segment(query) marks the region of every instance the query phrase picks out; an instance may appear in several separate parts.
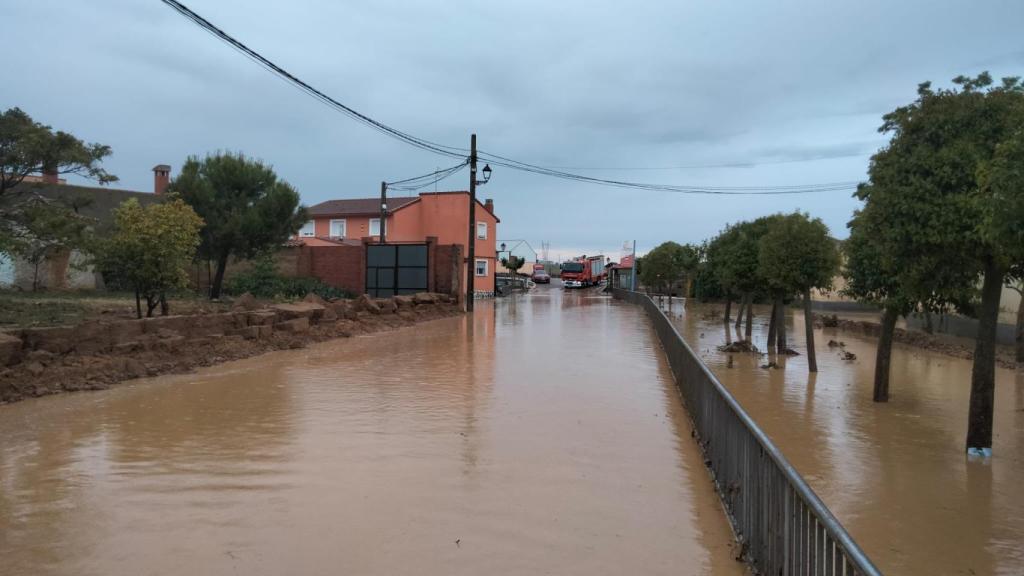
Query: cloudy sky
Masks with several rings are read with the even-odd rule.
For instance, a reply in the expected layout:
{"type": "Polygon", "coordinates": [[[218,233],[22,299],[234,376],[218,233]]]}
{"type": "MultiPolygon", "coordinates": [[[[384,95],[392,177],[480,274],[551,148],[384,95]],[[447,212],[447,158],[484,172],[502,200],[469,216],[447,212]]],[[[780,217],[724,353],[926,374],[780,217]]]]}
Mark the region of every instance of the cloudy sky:
{"type": "MultiPolygon", "coordinates": [[[[862,180],[870,154],[886,141],[876,132],[882,114],[913,99],[917,83],[988,70],[997,76],[1024,74],[1024,3],[1019,0],[695,1],[344,2],[336,0],[189,0],[184,3],[246,44],[343,103],[410,134],[464,148],[475,130],[482,150],[533,163],[611,179],[699,186],[772,186],[862,180]]],[[[150,190],[153,164],[169,163],[177,170],[188,155],[231,149],[264,159],[299,190],[307,205],[334,198],[374,196],[381,180],[394,180],[450,166],[453,162],[384,137],[309,98],[196,27],[158,0],[0,0],[5,58],[0,108],[19,106],[38,120],[115,149],[106,166],[121,178],[119,187],[150,190]]],[[[500,239],[526,239],[535,247],[550,241],[552,258],[600,251],[616,257],[623,241],[635,239],[643,252],[665,239],[695,243],[718,232],[726,223],[778,211],[804,210],[822,218],[839,238],[857,202],[846,192],[791,196],[702,196],[606,188],[501,169],[479,193],[495,200],[500,239]]],[[[441,189],[466,189],[465,171],[440,185],[441,189]]]]}

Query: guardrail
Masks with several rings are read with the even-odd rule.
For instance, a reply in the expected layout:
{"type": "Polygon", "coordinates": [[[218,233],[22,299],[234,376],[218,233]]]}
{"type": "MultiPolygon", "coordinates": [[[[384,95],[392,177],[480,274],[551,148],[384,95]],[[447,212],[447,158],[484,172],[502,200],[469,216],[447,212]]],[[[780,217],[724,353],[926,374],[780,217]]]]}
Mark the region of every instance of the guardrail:
{"type": "Polygon", "coordinates": [[[645,294],[613,288],[613,297],[643,306],[652,321],[670,364],[693,424],[697,438],[742,549],[742,554],[757,573],[768,575],[881,576],[880,572],[781,452],[692,350],[660,308],[645,294]]]}

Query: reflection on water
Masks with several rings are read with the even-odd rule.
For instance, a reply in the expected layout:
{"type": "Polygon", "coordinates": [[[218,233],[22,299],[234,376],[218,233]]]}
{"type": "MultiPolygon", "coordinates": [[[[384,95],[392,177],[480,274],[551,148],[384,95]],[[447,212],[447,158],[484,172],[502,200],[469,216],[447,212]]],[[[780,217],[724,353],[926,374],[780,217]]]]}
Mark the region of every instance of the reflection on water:
{"type": "Polygon", "coordinates": [[[638,309],[585,293],[566,294],[546,286],[527,296],[480,304],[473,318],[453,318],[388,333],[326,343],[305,350],[276,353],[180,376],[141,381],[100,393],[46,398],[0,407],[0,573],[5,574],[558,574],[740,574],[743,568],[731,558],[731,538],[648,323],[638,309]]]}
{"type": "MultiPolygon", "coordinates": [[[[785,358],[720,353],[715,346],[743,336],[721,322],[721,306],[673,303],[673,317],[686,338],[751,415],[761,425],[883,571],[889,574],[1024,574],[1024,377],[1018,372],[997,370],[994,457],[989,463],[967,461],[963,451],[970,382],[971,362],[896,344],[893,354],[890,403],[877,405],[871,401],[875,340],[835,329],[816,330],[819,374],[807,374],[802,314],[794,311],[787,322],[792,347],[802,355],[785,358]],[[839,348],[828,348],[829,340],[841,341],[858,358],[852,362],[840,359],[839,348]],[[762,369],[769,360],[776,360],[782,369],[762,369]],[[718,319],[710,319],[717,307],[718,319]]],[[[766,350],[767,324],[755,323],[755,345],[766,350]]],[[[766,321],[768,308],[757,309],[758,320],[766,321]]]]}

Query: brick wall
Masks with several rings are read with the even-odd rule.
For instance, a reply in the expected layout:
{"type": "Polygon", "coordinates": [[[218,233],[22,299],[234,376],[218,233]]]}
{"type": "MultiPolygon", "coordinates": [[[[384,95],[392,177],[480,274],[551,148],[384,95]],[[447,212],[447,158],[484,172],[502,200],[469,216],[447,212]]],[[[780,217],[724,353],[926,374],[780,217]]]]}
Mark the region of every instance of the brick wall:
{"type": "Polygon", "coordinates": [[[431,276],[433,280],[433,291],[440,293],[451,294],[461,298],[462,274],[465,268],[461,245],[454,244],[452,245],[436,245],[431,262],[433,269],[431,276]]]}
{"type": "Polygon", "coordinates": [[[316,277],[325,283],[335,287],[345,289],[355,294],[362,294],[365,290],[365,246],[360,246],[340,245],[342,246],[302,246],[299,261],[299,269],[304,271],[308,270],[307,276],[316,277]]]}
{"type": "MultiPolygon", "coordinates": [[[[366,248],[362,245],[340,245],[336,246],[306,246],[281,248],[274,256],[278,273],[287,277],[315,277],[328,284],[358,294],[365,293],[365,266],[366,248]]],[[[428,252],[428,286],[430,291],[460,296],[465,264],[463,260],[461,245],[438,245],[435,238],[430,238],[428,252]]],[[[190,273],[194,288],[200,292],[208,291],[209,281],[206,263],[202,262],[194,266],[190,273]]],[[[225,282],[237,274],[247,271],[251,268],[251,261],[231,259],[225,273],[225,282]]]]}

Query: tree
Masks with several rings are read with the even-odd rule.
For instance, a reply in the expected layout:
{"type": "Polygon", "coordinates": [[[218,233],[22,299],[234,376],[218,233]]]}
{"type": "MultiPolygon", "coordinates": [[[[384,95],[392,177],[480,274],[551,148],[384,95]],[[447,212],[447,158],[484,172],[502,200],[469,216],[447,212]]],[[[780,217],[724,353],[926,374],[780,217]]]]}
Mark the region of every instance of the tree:
{"type": "Polygon", "coordinates": [[[730,321],[733,294],[739,281],[735,256],[739,251],[735,246],[740,240],[739,224],[728,226],[708,243],[706,254],[706,265],[712,272],[714,278],[723,291],[725,302],[724,321],[727,325],[730,321]]]}
{"type": "Polygon", "coordinates": [[[113,232],[101,245],[98,256],[99,266],[135,291],[137,316],[142,317],[141,298],[145,298],[147,305],[147,317],[152,316],[153,310],[160,304],[163,316],[168,313],[166,294],[169,290],[188,286],[188,269],[195,256],[200,241],[199,234],[203,221],[192,208],[179,199],[143,207],[134,199],[128,199],[115,212],[115,227],[113,232]]]}
{"type": "MultiPolygon", "coordinates": [[[[1024,128],[1020,128],[1006,140],[997,146],[993,160],[979,172],[981,191],[991,197],[984,210],[981,232],[986,241],[998,248],[996,255],[1008,269],[1007,284],[1024,297],[1024,128]]],[[[1024,362],[1024,298],[1018,305],[1015,334],[1017,362],[1024,362]]]]}
{"type": "Polygon", "coordinates": [[[99,166],[103,159],[111,154],[111,147],[104,145],[84,142],[64,131],[55,131],[49,126],[33,121],[29,115],[18,108],[11,108],[0,114],[0,197],[19,184],[29,175],[47,172],[55,174],[75,174],[106,184],[117,180],[116,176],[110,174],[99,166]]]}
{"type": "Polygon", "coordinates": [[[871,185],[858,195],[887,222],[878,239],[886,257],[915,269],[900,272],[900,286],[911,294],[929,296],[924,305],[963,304],[963,294],[981,278],[981,303],[977,310],[979,328],[972,371],[967,448],[991,448],[995,366],[995,340],[1002,284],[1013,275],[1016,265],[1014,254],[1021,245],[1006,243],[1013,229],[1001,216],[1013,217],[1014,181],[1015,140],[1024,122],[1024,87],[1019,78],[1008,78],[993,88],[991,75],[983,73],[974,78],[957,77],[953,89],[934,90],[928,82],[919,86],[917,100],[884,116],[881,132],[893,135],[888,145],[871,159],[871,185]]]}
{"type": "Polygon", "coordinates": [[[905,316],[916,308],[918,300],[907,294],[899,280],[901,270],[894,259],[886,255],[883,246],[877,241],[885,224],[870,207],[856,212],[849,224],[850,235],[844,245],[845,264],[842,272],[846,283],[843,293],[860,301],[880,307],[882,311],[881,329],[877,346],[873,390],[873,401],[886,402],[889,396],[889,381],[892,346],[896,322],[900,316],[905,316]]]}
{"type": "Polygon", "coordinates": [[[696,271],[699,262],[697,249],[691,245],[681,245],[675,242],[669,241],[661,244],[649,252],[643,259],[643,265],[640,269],[640,279],[646,286],[653,286],[659,289],[670,288],[673,283],[696,271]]]}
{"type": "Polygon", "coordinates": [[[279,245],[295,234],[307,219],[306,209],[300,205],[299,195],[291,185],[279,179],[271,167],[241,154],[220,153],[203,158],[191,157],[186,161],[181,173],[169,186],[169,191],[179,194],[205,222],[201,235],[200,256],[216,263],[216,272],[211,284],[210,295],[212,300],[220,297],[225,271],[230,257],[235,256],[248,258],[279,245]]]}
{"type": "MultiPolygon", "coordinates": [[[[813,323],[811,309],[811,289],[831,288],[833,278],[838,271],[839,257],[835,241],[829,236],[828,229],[820,219],[812,219],[800,212],[779,217],[771,222],[767,232],[760,238],[759,263],[759,273],[782,301],[785,294],[801,294],[803,298],[809,372],[817,372],[816,357],[813,336],[813,323]]],[[[782,321],[778,321],[777,353],[787,352],[782,321]]],[[[783,303],[779,300],[777,313],[784,314],[783,303]]]]}
{"type": "Polygon", "coordinates": [[[519,270],[524,266],[526,261],[524,257],[515,256],[510,254],[507,258],[502,258],[501,261],[502,265],[508,270],[514,274],[517,274],[519,270]]]}
{"type": "Polygon", "coordinates": [[[31,199],[20,208],[18,216],[11,230],[12,234],[8,244],[9,250],[33,266],[32,291],[38,290],[40,266],[47,260],[80,247],[87,242],[87,233],[92,221],[77,214],[71,208],[36,197],[31,199]]]}

